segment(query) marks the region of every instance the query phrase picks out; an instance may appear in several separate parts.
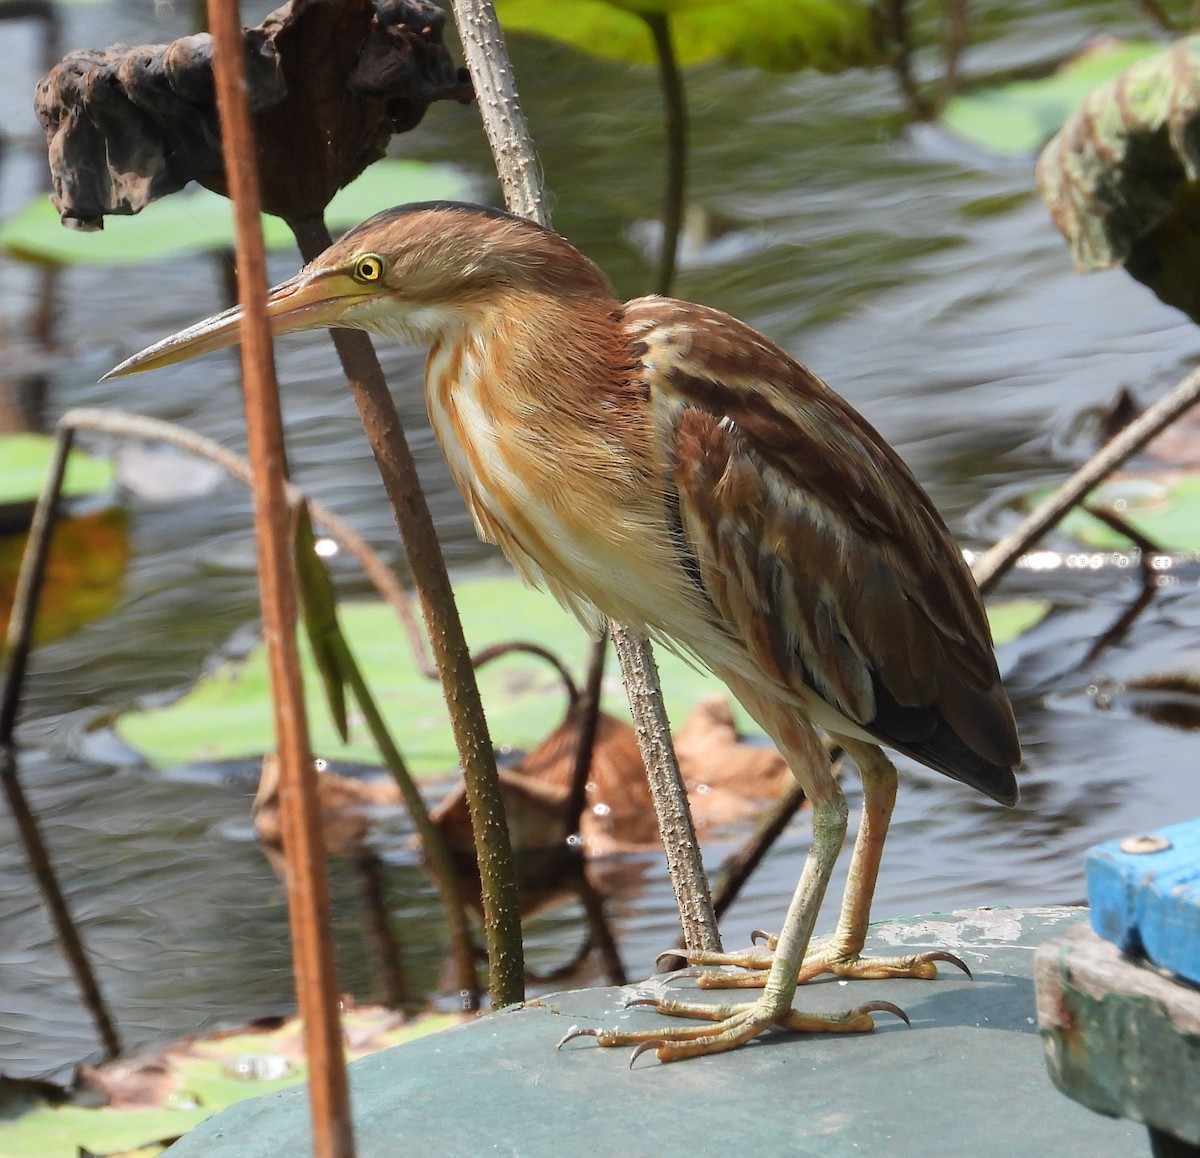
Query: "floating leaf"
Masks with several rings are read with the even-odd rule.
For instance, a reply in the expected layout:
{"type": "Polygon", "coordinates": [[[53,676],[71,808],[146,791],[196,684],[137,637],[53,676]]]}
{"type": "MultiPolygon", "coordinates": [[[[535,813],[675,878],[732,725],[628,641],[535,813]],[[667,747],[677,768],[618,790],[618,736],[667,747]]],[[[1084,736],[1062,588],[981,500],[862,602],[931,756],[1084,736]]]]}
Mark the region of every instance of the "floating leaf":
{"type": "MultiPolygon", "coordinates": [[[[0,247],[14,256],[31,261],[67,264],[90,263],[138,263],[218,249],[232,249],[234,242],[232,203],[218,194],[197,187],[152,203],[135,217],[107,217],[104,231],[85,233],[65,229],[47,197],[40,198],[0,226],[0,247]]],[[[376,212],[402,202],[461,198],[469,193],[469,179],[451,167],[391,159],[378,162],[335,196],[325,218],[334,232],[353,226],[376,212]]],[[[295,247],[291,230],[277,217],[263,215],[264,239],[269,249],[295,247]]]]}
{"type": "MultiPolygon", "coordinates": [[[[29,1083],[13,1083],[0,1076],[0,1153],[5,1158],[76,1158],[82,1152],[103,1154],[146,1145],[148,1155],[162,1152],[149,1143],[178,1136],[222,1108],[242,1100],[298,1084],[306,1078],[300,1021],[293,1016],[276,1028],[226,1032],[209,1039],[188,1039],[151,1056],[121,1060],[82,1072],[80,1084],[111,1103],[94,1108],[39,1099],[29,1083]]],[[[436,1014],[410,1020],[392,1011],[370,1006],[344,1010],[341,1021],[350,1056],[355,1058],[432,1033],[464,1020],[459,1014],[436,1014]]]]}
{"type": "Polygon", "coordinates": [[[1200,255],[1200,145],[1196,142],[1200,109],[1200,36],[1176,42],[1169,50],[1125,69],[1112,81],[1093,91],[1040,155],[1037,168],[1038,186],[1055,222],[1068,241],[1076,265],[1084,272],[1124,264],[1130,275],[1147,285],[1163,300],[1200,322],[1200,282],[1194,277],[1200,255]]]}
{"type": "Polygon", "coordinates": [[[1018,155],[1035,153],[1062,127],[1068,116],[1082,105],[1090,92],[1134,63],[1161,51],[1161,44],[1153,42],[1121,42],[1105,40],[1088,47],[1050,75],[1036,80],[1016,81],[993,88],[958,95],[948,101],[942,113],[942,125],[957,136],[995,152],[1018,155]]]}
{"type": "MultiPolygon", "coordinates": [[[[35,501],[40,493],[54,453],[55,438],[44,435],[21,433],[0,436],[0,505],[35,501]]],[[[77,449],[69,455],[62,493],[69,497],[99,494],[112,489],[115,479],[114,467],[107,459],[97,458],[77,449]]]]}
{"type": "MultiPolygon", "coordinates": [[[[181,699],[163,708],[126,714],[117,721],[117,733],[157,767],[258,756],[272,747],[270,695],[264,650],[258,646],[243,664],[226,664],[204,678],[181,699]]],[[[419,673],[393,610],[381,604],[349,604],[338,609],[342,630],[414,775],[442,775],[458,762],[439,684],[419,673]]],[[[549,648],[578,670],[583,670],[591,643],[582,628],[549,597],[507,577],[467,581],[456,586],[464,628],[473,651],[517,637],[549,648]]],[[[551,668],[538,661],[518,655],[480,670],[479,681],[495,744],[532,750],[560,721],[564,707],[561,682],[551,668]]],[[[351,712],[351,744],[343,746],[331,724],[307,643],[302,640],[301,651],[309,702],[313,752],[332,760],[382,763],[361,721],[351,712]]],[[[673,720],[683,721],[701,699],[725,691],[721,683],[660,648],[658,654],[667,708],[673,720]]],[[[614,686],[607,702],[611,710],[625,714],[624,698],[614,686]]],[[[1006,627],[997,636],[1008,638],[1006,627]]]]}
{"type": "Polygon", "coordinates": [[[326,694],[326,703],[340,739],[346,743],[349,737],[345,697],[346,672],[342,659],[344,653],[337,617],[337,599],[332,583],[322,561],[317,553],[315,536],[307,503],[303,503],[296,509],[293,526],[293,555],[302,620],[311,652],[326,694]]]}
{"type": "MultiPolygon", "coordinates": [[[[42,644],[70,635],[81,627],[110,613],[118,602],[130,552],[128,516],[122,508],[114,507],[80,516],[58,518],[53,531],[34,628],[33,643],[42,644]]],[[[0,629],[6,628],[11,611],[21,561],[28,535],[24,533],[0,537],[0,629]]]]}
{"type": "Polygon", "coordinates": [[[1006,600],[988,604],[987,611],[994,642],[997,645],[1010,642],[1031,629],[1043,620],[1052,606],[1049,600],[1026,598],[1006,600]]]}
{"type": "Polygon", "coordinates": [[[717,0],[498,0],[496,8],[505,28],[528,32],[558,40],[588,53],[636,64],[651,65],[657,60],[643,14],[667,14],[677,57],[684,66],[714,59],[776,71],[809,67],[828,72],[880,63],[883,55],[877,40],[871,5],[853,0],[746,0],[733,7],[717,0]]]}
{"type": "MultiPolygon", "coordinates": [[[[1164,550],[1181,552],[1200,550],[1200,474],[1155,477],[1122,476],[1109,480],[1092,492],[1087,501],[1089,506],[1110,508],[1132,527],[1164,550]]],[[[1074,508],[1061,522],[1060,529],[1086,546],[1102,550],[1129,549],[1132,545],[1127,537],[1081,508],[1074,508]]],[[[1034,495],[1029,500],[1034,503],[1044,496],[1034,495]]]]}

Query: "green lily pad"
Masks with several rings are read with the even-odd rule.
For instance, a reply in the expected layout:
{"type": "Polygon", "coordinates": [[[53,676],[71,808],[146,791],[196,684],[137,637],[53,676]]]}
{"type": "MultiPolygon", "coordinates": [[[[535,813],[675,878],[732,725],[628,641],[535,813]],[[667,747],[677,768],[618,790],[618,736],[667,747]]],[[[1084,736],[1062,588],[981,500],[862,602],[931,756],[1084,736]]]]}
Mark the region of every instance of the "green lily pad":
{"type": "MultiPolygon", "coordinates": [[[[21,433],[0,436],[0,504],[31,502],[39,495],[49,468],[56,439],[45,435],[21,433]]],[[[106,459],[94,457],[76,448],[69,455],[63,490],[69,498],[102,493],[114,487],[115,473],[112,463],[106,459]]]]}
{"type": "MultiPolygon", "coordinates": [[[[112,216],[105,219],[105,229],[88,234],[64,228],[48,198],[41,197],[0,226],[0,247],[15,257],[35,262],[64,264],[141,263],[179,255],[234,247],[233,204],[216,193],[197,187],[154,202],[135,217],[112,216]]],[[[467,176],[448,166],[392,159],[379,161],[334,197],[325,218],[334,232],[352,226],[374,213],[402,202],[462,198],[471,191],[467,176]]],[[[263,215],[264,238],[268,249],[284,249],[296,245],[290,229],[278,217],[263,215]]]]}
{"type": "Polygon", "coordinates": [[[742,0],[735,12],[719,0],[497,0],[496,9],[504,28],[540,35],[563,42],[588,53],[635,64],[650,65],[657,61],[644,15],[668,15],[676,54],[683,66],[713,60],[772,70],[788,70],[809,67],[829,72],[879,63],[883,55],[876,37],[872,5],[854,0],[742,0]]]}
{"type": "Polygon", "coordinates": [[[1052,607],[1051,601],[1031,598],[1020,598],[1001,601],[987,605],[988,617],[995,645],[1010,642],[1034,627],[1043,620],[1052,607]]]}
{"type": "Polygon", "coordinates": [[[1069,116],[1080,107],[1093,89],[1116,76],[1129,65],[1162,51],[1162,43],[1104,41],[1088,48],[1050,76],[1036,80],[1016,82],[954,97],[946,105],[941,116],[944,127],[954,134],[994,152],[1018,155],[1036,153],[1062,126],[1069,116]]]}
{"type": "MultiPolygon", "coordinates": [[[[1121,476],[1102,484],[1088,498],[1088,506],[1110,508],[1132,527],[1164,550],[1180,552],[1200,550],[1200,475],[1191,474],[1172,478],[1140,476],[1121,476]]],[[[1080,508],[1074,508],[1061,522],[1060,529],[1086,546],[1102,550],[1126,549],[1132,546],[1128,538],[1080,508]]],[[[1030,497],[1031,504],[1036,504],[1047,492],[1030,497]]]]}
{"type": "MultiPolygon", "coordinates": [[[[145,1146],[147,1155],[161,1153],[152,1143],[181,1135],[220,1109],[247,1098],[273,1092],[302,1082],[308,1076],[301,1047],[301,1025],[293,1016],[277,1029],[228,1033],[208,1039],[186,1040],[150,1057],[122,1060],[84,1074],[83,1084],[112,1098],[112,1104],[95,1107],[46,1104],[21,1083],[9,1083],[0,1076],[0,1153],[6,1158],[76,1158],[81,1152],[105,1153],[145,1146]]],[[[358,1057],[442,1030],[463,1020],[459,1014],[434,1014],[411,1021],[378,1007],[351,1008],[341,1016],[347,1040],[356,1043],[351,1056],[358,1057]]]]}
{"type": "MultiPolygon", "coordinates": [[[[254,757],[273,747],[268,677],[264,650],[259,646],[244,663],[226,664],[207,676],[177,702],[162,708],[127,713],[116,722],[116,732],[158,768],[188,763],[254,757]]],[[[342,628],[413,775],[440,775],[456,767],[457,757],[439,685],[419,673],[393,611],[382,604],[345,605],[339,613],[342,628]]],[[[470,580],[456,585],[464,629],[473,651],[507,640],[522,639],[552,649],[575,671],[582,674],[590,645],[586,632],[549,597],[508,577],[470,580]]],[[[567,701],[559,677],[543,660],[516,653],[487,665],[478,676],[494,744],[528,750],[536,746],[560,721],[567,701]]],[[[350,743],[344,746],[332,724],[306,639],[301,642],[313,750],[334,761],[382,762],[362,722],[350,712],[350,743]]],[[[702,697],[724,691],[723,684],[659,647],[657,651],[668,712],[677,727],[702,697]]],[[[1031,600],[994,625],[998,641],[1011,638],[1042,617],[1044,606],[1035,616],[1031,600]]],[[[614,688],[605,701],[608,710],[625,714],[624,697],[614,688]]]]}

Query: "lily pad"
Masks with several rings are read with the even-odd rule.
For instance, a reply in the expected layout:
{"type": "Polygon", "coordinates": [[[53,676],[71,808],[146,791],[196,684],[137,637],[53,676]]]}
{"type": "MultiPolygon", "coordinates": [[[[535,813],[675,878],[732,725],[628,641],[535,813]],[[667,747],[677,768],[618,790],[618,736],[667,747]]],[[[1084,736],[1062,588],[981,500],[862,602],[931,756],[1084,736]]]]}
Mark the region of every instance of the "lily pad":
{"type": "Polygon", "coordinates": [[[679,63],[687,65],[713,60],[778,71],[810,67],[829,72],[880,63],[884,56],[875,33],[873,6],[854,0],[744,0],[734,9],[720,0],[497,0],[497,12],[505,28],[549,37],[591,54],[642,65],[653,65],[657,60],[644,15],[667,15],[679,63]]]}
{"type": "MultiPolygon", "coordinates": [[[[0,505],[35,501],[41,490],[53,455],[55,439],[45,435],[21,433],[0,436],[0,505]]],[[[103,493],[114,487],[115,473],[111,462],[76,449],[69,455],[63,490],[66,496],[73,497],[103,493]]]]}
{"type": "MultiPolygon", "coordinates": [[[[254,757],[273,747],[268,677],[264,650],[259,646],[243,663],[222,665],[171,706],[127,713],[116,722],[117,733],[156,767],[254,757]]],[[[342,628],[413,775],[441,775],[456,767],[457,759],[439,684],[419,673],[393,611],[382,604],[345,605],[338,613],[342,628]]],[[[466,637],[474,650],[507,640],[524,639],[554,650],[573,670],[582,672],[590,645],[586,632],[549,597],[508,577],[470,580],[456,586],[466,637]]],[[[494,744],[532,751],[560,721],[567,702],[559,677],[547,664],[527,655],[517,654],[486,666],[478,675],[494,744]]],[[[310,716],[311,743],[316,753],[333,760],[382,763],[363,723],[350,711],[350,744],[343,745],[331,720],[306,640],[300,640],[310,716]]],[[[673,721],[682,722],[700,699],[725,690],[720,682],[659,647],[658,654],[667,708],[673,721]]],[[[999,624],[998,639],[1034,621],[1028,607],[999,624]]],[[[612,676],[607,703],[611,711],[625,713],[624,700],[612,676]]]]}
{"type": "Polygon", "coordinates": [[[1104,40],[1084,50],[1053,74],[1036,80],[1018,81],[992,88],[959,95],[948,101],[941,116],[944,127],[959,137],[999,154],[1034,155],[1063,125],[1069,116],[1080,107],[1093,89],[1115,77],[1128,66],[1162,50],[1161,43],[1104,40]]]}
{"type": "Polygon", "coordinates": [[[1050,611],[1052,604],[1047,600],[1028,598],[1016,598],[988,604],[987,609],[989,621],[995,644],[999,645],[1014,640],[1040,623],[1050,611]]]}
{"type": "MultiPolygon", "coordinates": [[[[34,627],[33,642],[39,645],[63,638],[112,611],[119,601],[130,552],[128,514],[122,507],[110,507],[103,510],[57,520],[51,540],[34,627]]],[[[10,615],[27,534],[0,536],[0,623],[5,629],[10,615]]]]}
{"type": "MultiPolygon", "coordinates": [[[[41,197],[0,226],[0,247],[15,257],[35,262],[61,264],[122,264],[148,262],[179,255],[234,247],[233,204],[221,195],[196,187],[154,202],[135,217],[109,216],[102,231],[86,233],[65,229],[48,198],[41,197]]],[[[462,198],[470,193],[469,178],[449,166],[385,158],[368,169],[333,198],[325,218],[332,231],[344,230],[381,210],[402,202],[462,198]]],[[[263,215],[264,240],[269,249],[285,249],[296,245],[290,229],[277,217],[263,215]]]]}
{"type": "MultiPolygon", "coordinates": [[[[298,1084],[308,1076],[301,1046],[302,1026],[294,1016],[275,1028],[227,1032],[208,1039],[188,1039],[151,1056],[122,1060],[82,1072],[80,1085],[94,1097],[110,1101],[101,1107],[50,1103],[36,1097],[27,1083],[10,1083],[0,1076],[0,1103],[5,1109],[0,1124],[0,1153],[6,1158],[76,1158],[81,1152],[102,1153],[145,1146],[147,1155],[162,1152],[153,1142],[178,1137],[218,1110],[236,1102],[298,1084]]],[[[435,1014],[412,1020],[376,1006],[344,1011],[342,1023],[350,1057],[355,1058],[436,1032],[464,1020],[459,1014],[435,1014]]]]}
{"type": "MultiPolygon", "coordinates": [[[[1121,476],[1104,483],[1089,496],[1087,505],[1111,509],[1132,527],[1164,550],[1178,552],[1200,550],[1200,475],[1190,474],[1177,476],[1121,476]]],[[[1086,546],[1104,550],[1128,549],[1131,545],[1128,537],[1077,507],[1063,519],[1060,529],[1086,546]]],[[[1031,502],[1039,501],[1039,496],[1031,496],[1031,502]]]]}

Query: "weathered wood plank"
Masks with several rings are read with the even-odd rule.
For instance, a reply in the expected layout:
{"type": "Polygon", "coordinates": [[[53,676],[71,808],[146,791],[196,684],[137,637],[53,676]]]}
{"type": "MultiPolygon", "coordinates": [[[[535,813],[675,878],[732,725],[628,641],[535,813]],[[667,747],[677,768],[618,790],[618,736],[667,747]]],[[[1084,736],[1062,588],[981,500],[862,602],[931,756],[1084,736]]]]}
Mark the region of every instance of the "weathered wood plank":
{"type": "Polygon", "coordinates": [[[1071,1097],[1101,1113],[1142,1122],[1194,1146],[1200,1144],[1200,991],[1149,966],[1124,958],[1114,944],[1082,925],[1039,947],[1035,959],[1035,983],[1039,1024],[1043,1034],[1048,1067],[1056,1085],[1071,1097]]]}

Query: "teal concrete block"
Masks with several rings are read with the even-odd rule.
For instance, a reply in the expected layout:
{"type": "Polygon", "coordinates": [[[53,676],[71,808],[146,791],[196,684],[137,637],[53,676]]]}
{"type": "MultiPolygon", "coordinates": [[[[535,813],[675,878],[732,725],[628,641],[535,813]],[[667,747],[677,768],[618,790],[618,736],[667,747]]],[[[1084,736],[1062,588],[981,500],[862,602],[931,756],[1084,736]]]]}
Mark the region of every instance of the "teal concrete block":
{"type": "Polygon", "coordinates": [[[1145,955],[1152,963],[1200,985],[1200,820],[1194,820],[1133,837],[1112,841],[1090,850],[1085,867],[1092,926],[1098,935],[1116,944],[1124,952],[1145,955]]]}

